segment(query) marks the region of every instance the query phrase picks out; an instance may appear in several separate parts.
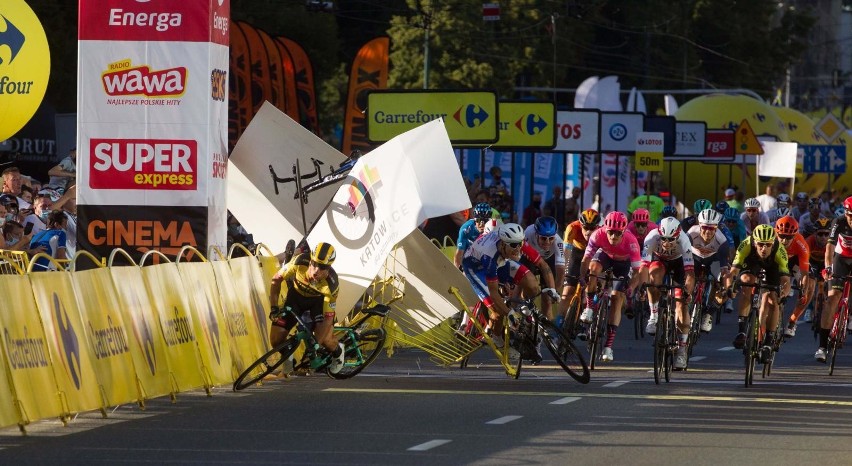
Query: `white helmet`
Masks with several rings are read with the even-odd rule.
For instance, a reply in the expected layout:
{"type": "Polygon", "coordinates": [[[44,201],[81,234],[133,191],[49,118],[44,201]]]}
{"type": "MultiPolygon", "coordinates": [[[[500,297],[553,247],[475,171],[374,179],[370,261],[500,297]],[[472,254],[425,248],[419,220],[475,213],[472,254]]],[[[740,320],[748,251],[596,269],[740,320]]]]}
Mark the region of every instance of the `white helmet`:
{"type": "Polygon", "coordinates": [[[523,228],[519,224],[513,223],[508,223],[500,226],[498,229],[498,236],[501,241],[505,243],[519,243],[523,241],[525,237],[523,228]]]}
{"type": "Polygon", "coordinates": [[[790,202],[791,204],[791,199],[789,195],[785,193],[782,193],[777,196],[777,202],[779,206],[785,206],[783,207],[789,206],[790,202]]]}
{"type": "Polygon", "coordinates": [[[775,216],[775,218],[771,220],[776,221],[786,216],[792,216],[792,212],[790,208],[786,207],[781,207],[776,209],[775,216]]]}
{"type": "Polygon", "coordinates": [[[745,208],[760,208],[760,202],[755,198],[749,198],[747,199],[746,199],[744,204],[745,208]]]}
{"type": "Polygon", "coordinates": [[[503,222],[499,219],[489,219],[486,223],[483,230],[483,234],[486,234],[498,229],[499,227],[503,225],[503,222]]]}
{"type": "Polygon", "coordinates": [[[679,235],[681,230],[680,227],[680,222],[676,218],[672,217],[668,217],[661,220],[658,229],[659,234],[663,237],[670,238],[677,238],[679,235]]]}
{"type": "Polygon", "coordinates": [[[722,214],[713,209],[708,209],[701,211],[698,215],[698,223],[701,225],[718,225],[723,218],[722,214]]]}

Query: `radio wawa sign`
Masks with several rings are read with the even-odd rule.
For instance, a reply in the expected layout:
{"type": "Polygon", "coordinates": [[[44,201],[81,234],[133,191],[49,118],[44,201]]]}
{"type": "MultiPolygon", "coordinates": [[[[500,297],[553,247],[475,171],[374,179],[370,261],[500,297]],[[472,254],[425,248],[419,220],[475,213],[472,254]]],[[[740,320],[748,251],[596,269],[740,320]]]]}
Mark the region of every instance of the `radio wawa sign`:
{"type": "Polygon", "coordinates": [[[107,0],[79,0],[79,16],[77,184],[79,218],[77,236],[82,248],[102,256],[118,246],[137,256],[153,248],[168,255],[176,254],[183,245],[193,245],[204,251],[214,245],[225,251],[226,214],[225,181],[227,158],[227,86],[213,78],[228,69],[230,0],[152,0],[144,1],[107,0]],[[137,212],[146,212],[142,219],[137,212]]]}

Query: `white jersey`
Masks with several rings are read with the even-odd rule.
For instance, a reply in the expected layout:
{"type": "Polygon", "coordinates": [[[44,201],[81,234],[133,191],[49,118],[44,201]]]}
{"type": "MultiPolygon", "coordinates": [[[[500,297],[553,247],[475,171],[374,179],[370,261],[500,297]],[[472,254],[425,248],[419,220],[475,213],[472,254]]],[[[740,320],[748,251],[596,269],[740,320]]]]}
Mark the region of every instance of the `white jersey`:
{"type": "Polygon", "coordinates": [[[547,250],[540,248],[537,240],[538,234],[536,233],[534,225],[531,225],[526,228],[524,233],[526,243],[534,248],[546,261],[555,255],[555,266],[565,266],[565,261],[564,244],[562,239],[559,235],[555,235],[555,240],[551,243],[551,247],[547,250]]]}
{"type": "Polygon", "coordinates": [[[694,265],[694,261],[691,249],[691,242],[688,234],[680,234],[675,241],[668,243],[662,242],[659,230],[655,229],[646,236],[642,253],[642,261],[646,264],[658,259],[667,261],[677,259],[683,257],[684,267],[692,268],[694,265]]]}
{"type": "Polygon", "coordinates": [[[717,227],[714,237],[707,243],[700,235],[701,229],[700,225],[695,225],[687,232],[692,241],[691,250],[693,255],[702,258],[707,258],[712,256],[718,252],[721,246],[727,244],[727,238],[717,227]]]}

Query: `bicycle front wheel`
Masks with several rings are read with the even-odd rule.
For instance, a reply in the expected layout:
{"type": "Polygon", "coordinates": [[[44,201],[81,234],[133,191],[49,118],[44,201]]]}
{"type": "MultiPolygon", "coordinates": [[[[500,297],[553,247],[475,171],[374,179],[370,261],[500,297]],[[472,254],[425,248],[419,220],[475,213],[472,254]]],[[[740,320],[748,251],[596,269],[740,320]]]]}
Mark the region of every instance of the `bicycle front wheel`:
{"type": "Polygon", "coordinates": [[[293,336],[266,353],[245,369],[235,381],[233,385],[233,390],[236,391],[242,390],[256,383],[279,368],[295,351],[298,347],[301,341],[297,336],[293,336]]]}
{"type": "Polygon", "coordinates": [[[653,344],[654,350],[654,379],[656,384],[660,384],[662,378],[666,359],[665,355],[668,349],[668,345],[666,338],[668,330],[667,326],[668,322],[664,315],[659,315],[663,313],[662,310],[658,315],[658,319],[656,327],[656,331],[653,344]]]}
{"type": "Polygon", "coordinates": [[[538,323],[547,348],[556,360],[559,365],[573,378],[584,385],[590,381],[590,371],[585,361],[580,352],[565,333],[559,330],[555,324],[545,319],[541,319],[538,323]]]}
{"type": "Polygon", "coordinates": [[[327,372],[330,377],[336,379],[347,379],[353,377],[359,373],[376,359],[384,346],[386,338],[386,331],[381,327],[373,328],[363,325],[364,328],[360,327],[355,327],[340,341],[344,343],[345,351],[345,357],[344,364],[341,370],[337,373],[327,372]],[[354,334],[354,340],[351,338],[354,334]]]}
{"type": "Polygon", "coordinates": [[[744,348],[745,362],[745,388],[750,387],[753,383],[753,378],[755,365],[758,352],[758,336],[759,328],[755,309],[752,309],[748,317],[747,338],[744,348]]]}
{"type": "Polygon", "coordinates": [[[829,376],[833,375],[838,350],[842,347],[845,340],[846,330],[848,318],[848,309],[841,303],[841,309],[838,310],[831,333],[829,343],[829,376]]]}

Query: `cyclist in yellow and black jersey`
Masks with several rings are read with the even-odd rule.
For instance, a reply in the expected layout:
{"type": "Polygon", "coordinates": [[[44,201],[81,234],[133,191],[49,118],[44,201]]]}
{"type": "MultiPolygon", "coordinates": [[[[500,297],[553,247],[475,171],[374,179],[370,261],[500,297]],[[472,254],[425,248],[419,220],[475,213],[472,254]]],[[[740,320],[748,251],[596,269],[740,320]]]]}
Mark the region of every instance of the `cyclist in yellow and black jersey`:
{"type": "Polygon", "coordinates": [[[284,341],[296,322],[292,315],[284,314],[282,309],[288,307],[307,325],[313,324],[313,332],[317,342],[328,350],[334,356],[329,369],[332,373],[339,372],[343,365],[344,357],[344,347],[333,334],[336,301],[338,296],[339,286],[337,274],[331,266],[336,257],[334,246],[320,241],[310,253],[305,252],[295,256],[274,275],[271,282],[270,297],[271,310],[270,317],[274,322],[270,330],[270,342],[273,348],[284,341]],[[287,282],[287,293],[282,307],[278,306],[282,283],[287,282]]]}
{"type": "MultiPolygon", "coordinates": [[[[759,271],[765,271],[764,283],[769,286],[781,286],[781,296],[787,296],[790,290],[790,275],[786,248],[781,245],[773,228],[765,223],[755,227],[750,236],[743,240],[738,247],[730,272],[726,278],[726,288],[731,289],[731,284],[739,277],[743,283],[757,283],[759,271]]],[[[774,333],[779,317],[779,294],[774,291],[763,291],[761,302],[759,321],[763,331],[764,339],[761,345],[761,357],[763,361],[771,357],[771,347],[775,337],[774,333]]],[[[743,287],[744,296],[739,303],[739,332],[733,343],[735,348],[742,349],[746,340],[745,334],[750,303],[754,289],[750,287],[743,287]]]]}

